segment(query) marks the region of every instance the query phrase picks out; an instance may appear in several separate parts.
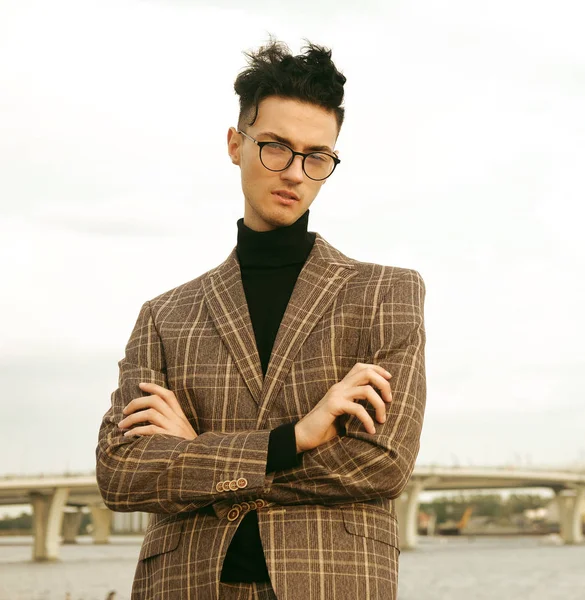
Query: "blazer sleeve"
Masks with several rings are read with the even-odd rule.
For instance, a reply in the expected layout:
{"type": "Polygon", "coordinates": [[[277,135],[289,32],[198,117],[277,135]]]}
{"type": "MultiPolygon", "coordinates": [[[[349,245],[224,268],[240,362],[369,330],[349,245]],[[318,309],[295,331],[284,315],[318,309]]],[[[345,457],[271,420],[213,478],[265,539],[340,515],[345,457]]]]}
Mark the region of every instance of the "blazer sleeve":
{"type": "Polygon", "coordinates": [[[96,450],[96,476],[99,489],[106,506],[115,511],[124,512],[139,511],[157,513],[177,513],[194,510],[220,500],[230,500],[237,492],[248,491],[260,495],[271,475],[266,474],[270,430],[252,430],[229,433],[205,432],[191,440],[165,434],[125,437],[117,426],[124,416],[121,411],[133,398],[149,395],[138,387],[140,381],[151,382],[168,388],[162,342],[154,323],[148,301],[142,307],[126,348],[124,357],[119,363],[119,376],[118,387],[112,394],[110,407],[103,417],[99,432],[96,450]],[[238,487],[224,491],[223,482],[236,482],[238,487]]]}
{"type": "Polygon", "coordinates": [[[400,279],[393,282],[378,307],[371,330],[371,363],[382,366],[394,376],[390,380],[393,399],[386,407],[387,419],[383,424],[376,421],[374,408],[366,400],[359,400],[375,422],[376,434],[367,433],[362,422],[354,415],[348,415],[343,434],[318,447],[303,453],[301,465],[295,468],[274,473],[270,489],[261,497],[280,504],[336,504],[398,497],[404,489],[411,475],[419,449],[426,399],[424,306],[425,286],[422,278],[416,270],[408,270],[400,279]]]}

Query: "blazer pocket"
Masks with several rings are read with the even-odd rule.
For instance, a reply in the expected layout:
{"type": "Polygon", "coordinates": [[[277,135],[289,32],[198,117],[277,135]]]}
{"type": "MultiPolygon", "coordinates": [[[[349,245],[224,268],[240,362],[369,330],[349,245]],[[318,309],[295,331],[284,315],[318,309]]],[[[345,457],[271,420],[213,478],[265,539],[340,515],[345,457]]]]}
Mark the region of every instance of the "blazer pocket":
{"type": "Polygon", "coordinates": [[[140,552],[138,560],[143,560],[156,555],[171,551],[177,548],[180,540],[184,524],[184,520],[178,520],[154,525],[154,527],[146,532],[140,552]]]}
{"type": "Polygon", "coordinates": [[[398,524],[393,515],[378,508],[358,508],[350,509],[346,508],[341,511],[345,528],[350,534],[371,538],[394,547],[399,550],[400,549],[399,540],[398,524]]]}

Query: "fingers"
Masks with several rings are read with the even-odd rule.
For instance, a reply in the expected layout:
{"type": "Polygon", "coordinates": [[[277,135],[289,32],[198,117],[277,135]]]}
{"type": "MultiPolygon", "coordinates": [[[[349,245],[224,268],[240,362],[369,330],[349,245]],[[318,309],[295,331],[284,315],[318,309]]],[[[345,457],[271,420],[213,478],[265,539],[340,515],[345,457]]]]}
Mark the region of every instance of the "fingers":
{"type": "Polygon", "coordinates": [[[353,375],[358,372],[369,369],[373,369],[375,370],[385,377],[391,378],[392,376],[388,371],[379,365],[368,363],[356,363],[348,373],[347,375],[353,375]]]}
{"type": "Polygon", "coordinates": [[[149,408],[145,410],[141,410],[129,415],[121,421],[120,421],[118,425],[120,429],[126,429],[137,423],[148,422],[164,429],[165,431],[169,429],[171,424],[168,418],[156,409],[152,408],[149,408]]]}
{"type": "Polygon", "coordinates": [[[155,425],[149,425],[147,426],[143,426],[134,428],[131,430],[124,433],[124,436],[127,437],[149,435],[153,435],[157,433],[161,433],[168,434],[168,431],[162,428],[155,425]]]}
{"type": "Polygon", "coordinates": [[[123,414],[127,416],[143,409],[153,408],[169,419],[176,418],[175,414],[165,401],[157,395],[136,398],[130,401],[123,410],[123,414]]]}
{"type": "Polygon", "coordinates": [[[130,401],[122,411],[125,416],[117,425],[122,431],[138,423],[149,422],[150,425],[134,428],[124,433],[125,436],[140,435],[152,435],[156,433],[164,433],[190,440],[195,439],[197,435],[182,409],[173,392],[157,384],[141,382],[138,386],[145,391],[151,391],[153,395],[136,398],[130,401]]]}
{"type": "Polygon", "coordinates": [[[384,423],[386,420],[386,406],[379,394],[369,384],[364,386],[358,386],[349,390],[350,400],[365,399],[374,407],[377,419],[380,423],[384,423]]]}
{"type": "Polygon", "coordinates": [[[344,389],[346,399],[351,402],[342,409],[348,414],[355,414],[363,423],[367,431],[375,434],[375,424],[365,407],[354,402],[359,399],[366,399],[375,409],[376,420],[381,423],[386,422],[386,404],[392,400],[392,394],[389,381],[392,376],[388,371],[379,365],[363,363],[356,363],[340,383],[344,389]],[[374,387],[381,391],[379,395],[374,387]]]}
{"type": "Polygon", "coordinates": [[[157,395],[164,400],[171,410],[180,416],[184,418],[184,413],[177,399],[173,392],[157,384],[146,382],[141,382],[139,385],[140,389],[149,392],[154,395],[157,395]]]}
{"type": "Polygon", "coordinates": [[[188,421],[182,409],[173,392],[157,384],[145,382],[138,383],[141,390],[152,392],[152,396],[148,397],[142,397],[136,398],[129,402],[123,410],[123,414],[128,414],[140,409],[154,405],[162,413],[166,415],[169,419],[173,419],[173,413],[185,421],[188,421]],[[154,404],[157,398],[158,402],[154,404]]]}
{"type": "Polygon", "coordinates": [[[361,405],[351,401],[350,401],[345,405],[344,405],[343,409],[346,414],[355,415],[364,425],[367,431],[372,434],[376,434],[374,422],[364,407],[361,405]]]}
{"type": "Polygon", "coordinates": [[[387,371],[378,365],[356,363],[362,367],[355,370],[351,370],[341,382],[351,387],[369,385],[375,387],[381,391],[382,398],[387,402],[392,401],[392,394],[389,380],[391,376],[387,371]]]}

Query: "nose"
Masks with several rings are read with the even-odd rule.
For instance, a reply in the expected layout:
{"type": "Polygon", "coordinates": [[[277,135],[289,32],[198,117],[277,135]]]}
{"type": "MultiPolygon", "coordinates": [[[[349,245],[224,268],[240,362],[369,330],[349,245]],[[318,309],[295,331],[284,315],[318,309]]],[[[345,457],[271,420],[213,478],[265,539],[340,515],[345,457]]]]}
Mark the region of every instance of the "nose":
{"type": "Polygon", "coordinates": [[[302,167],[303,156],[295,156],[292,162],[287,169],[281,172],[281,177],[286,180],[296,183],[302,183],[304,178],[304,173],[302,167]]]}

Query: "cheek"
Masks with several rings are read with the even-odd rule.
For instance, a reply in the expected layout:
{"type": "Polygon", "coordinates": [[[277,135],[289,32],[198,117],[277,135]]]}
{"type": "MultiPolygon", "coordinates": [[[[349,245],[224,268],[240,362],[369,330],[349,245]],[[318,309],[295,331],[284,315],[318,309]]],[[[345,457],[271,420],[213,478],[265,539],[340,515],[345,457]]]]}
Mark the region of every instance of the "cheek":
{"type": "Polygon", "coordinates": [[[308,192],[307,196],[311,204],[319,192],[322,186],[322,183],[311,182],[308,192]]]}
{"type": "Polygon", "coordinates": [[[242,165],[241,172],[243,190],[250,198],[261,197],[271,189],[278,186],[278,178],[274,176],[271,172],[267,170],[259,163],[249,163],[242,165]]]}
{"type": "Polygon", "coordinates": [[[250,186],[254,186],[261,182],[265,176],[265,170],[258,160],[248,158],[242,162],[241,167],[242,180],[246,182],[250,186]]]}

